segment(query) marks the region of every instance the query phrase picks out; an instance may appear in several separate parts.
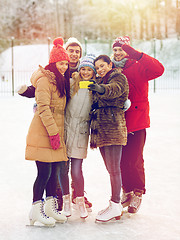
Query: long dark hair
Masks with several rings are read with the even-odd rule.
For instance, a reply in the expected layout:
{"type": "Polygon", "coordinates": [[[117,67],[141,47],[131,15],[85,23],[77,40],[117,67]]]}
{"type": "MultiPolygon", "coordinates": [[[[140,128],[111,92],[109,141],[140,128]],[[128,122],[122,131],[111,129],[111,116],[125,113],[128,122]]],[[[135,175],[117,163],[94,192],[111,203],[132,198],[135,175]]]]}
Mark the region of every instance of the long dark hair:
{"type": "Polygon", "coordinates": [[[94,60],[94,64],[95,66],[95,62],[102,59],[103,61],[108,63],[109,65],[111,62],[111,58],[110,60],[109,56],[105,55],[100,55],[94,60]]]}
{"type": "Polygon", "coordinates": [[[45,68],[45,69],[50,71],[54,73],[56,77],[55,79],[56,81],[56,86],[59,92],[59,96],[62,97],[66,95],[66,102],[68,102],[70,98],[70,74],[69,65],[68,68],[65,73],[64,76],[59,72],[56,66],[56,63],[52,63],[48,64],[45,68]]]}

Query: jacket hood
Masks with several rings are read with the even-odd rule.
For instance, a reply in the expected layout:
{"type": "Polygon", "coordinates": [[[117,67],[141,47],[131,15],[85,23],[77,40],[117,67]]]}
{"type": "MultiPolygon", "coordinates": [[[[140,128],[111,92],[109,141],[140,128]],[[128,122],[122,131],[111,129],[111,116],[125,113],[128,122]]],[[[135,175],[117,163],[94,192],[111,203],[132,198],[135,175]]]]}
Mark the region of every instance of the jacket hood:
{"type": "Polygon", "coordinates": [[[37,84],[37,82],[40,78],[45,77],[47,77],[50,81],[55,83],[55,74],[52,72],[48,70],[46,70],[41,66],[39,64],[39,69],[35,71],[32,75],[30,80],[33,86],[36,88],[37,84]]]}

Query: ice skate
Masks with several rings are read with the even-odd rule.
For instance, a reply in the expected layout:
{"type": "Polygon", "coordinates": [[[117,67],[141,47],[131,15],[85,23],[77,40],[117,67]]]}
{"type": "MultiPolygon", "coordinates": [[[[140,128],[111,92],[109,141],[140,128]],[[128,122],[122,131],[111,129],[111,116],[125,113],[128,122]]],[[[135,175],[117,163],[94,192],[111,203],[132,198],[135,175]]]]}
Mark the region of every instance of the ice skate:
{"type": "Polygon", "coordinates": [[[128,206],[129,206],[131,199],[133,195],[133,191],[129,192],[125,192],[123,189],[123,193],[121,199],[121,203],[123,207],[124,208],[128,206]]]}
{"type": "Polygon", "coordinates": [[[58,210],[58,205],[57,198],[56,198],[52,196],[46,198],[45,209],[45,213],[50,217],[54,218],[57,222],[64,223],[67,221],[67,217],[64,215],[59,211],[58,210]]]}
{"type": "Polygon", "coordinates": [[[34,202],[32,205],[32,206],[31,210],[29,214],[29,219],[31,227],[36,222],[38,222],[45,225],[46,226],[54,226],[55,224],[55,219],[46,215],[44,211],[44,201],[42,200],[41,200],[34,202]]]}
{"type": "Polygon", "coordinates": [[[131,213],[137,213],[140,207],[142,200],[142,192],[137,191],[135,192],[134,192],[131,198],[130,204],[129,204],[128,208],[128,212],[131,213]]]}
{"type": "Polygon", "coordinates": [[[88,217],[87,209],[86,208],[85,204],[84,197],[76,197],[76,208],[79,212],[81,218],[85,218],[88,217]]]}
{"type": "MultiPolygon", "coordinates": [[[[84,196],[84,201],[87,212],[92,212],[92,208],[90,207],[92,207],[92,203],[88,201],[89,200],[85,197],[84,196]]],[[[73,208],[73,209],[78,210],[77,207],[76,202],[76,198],[74,198],[73,200],[72,198],[73,208]]]]}
{"type": "Polygon", "coordinates": [[[66,195],[64,195],[63,198],[63,211],[62,212],[66,217],[70,217],[72,213],[71,212],[71,203],[70,194],[66,195]]]}
{"type": "Polygon", "coordinates": [[[88,212],[92,212],[92,203],[88,201],[87,197],[84,197],[84,200],[86,208],[88,212]]]}
{"type": "Polygon", "coordinates": [[[113,219],[118,220],[120,220],[120,218],[122,214],[122,209],[123,209],[121,204],[120,203],[116,203],[112,201],[109,201],[109,206],[105,209],[100,211],[97,216],[96,219],[97,222],[107,222],[113,219]]]}
{"type": "MultiPolygon", "coordinates": [[[[72,194],[71,198],[72,198],[73,207],[76,211],[77,209],[76,200],[76,196],[75,191],[73,185],[72,188],[72,194]]],[[[88,212],[92,212],[92,203],[88,201],[87,197],[84,197],[85,206],[88,212]]]]}

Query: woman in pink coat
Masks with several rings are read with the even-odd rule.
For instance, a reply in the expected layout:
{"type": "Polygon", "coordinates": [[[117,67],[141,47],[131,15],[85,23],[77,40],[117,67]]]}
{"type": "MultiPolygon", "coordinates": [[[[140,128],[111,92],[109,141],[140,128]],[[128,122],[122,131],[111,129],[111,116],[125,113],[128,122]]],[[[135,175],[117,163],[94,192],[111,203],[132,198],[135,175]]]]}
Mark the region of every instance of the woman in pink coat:
{"type": "Polygon", "coordinates": [[[126,122],[128,133],[127,145],[123,147],[121,165],[122,176],[123,194],[121,201],[123,207],[128,206],[128,212],[132,213],[136,213],[140,206],[142,199],[142,194],[145,194],[145,177],[143,153],[143,149],[145,144],[146,138],[146,128],[150,127],[149,107],[148,92],[149,84],[148,86],[148,81],[156,78],[162,75],[164,71],[164,67],[159,61],[152,57],[144,53],[137,51],[130,46],[130,40],[128,36],[120,37],[115,40],[113,44],[113,57],[112,62],[114,63],[115,67],[119,69],[127,78],[129,86],[129,98],[131,102],[131,106],[125,113],[126,122]]]}

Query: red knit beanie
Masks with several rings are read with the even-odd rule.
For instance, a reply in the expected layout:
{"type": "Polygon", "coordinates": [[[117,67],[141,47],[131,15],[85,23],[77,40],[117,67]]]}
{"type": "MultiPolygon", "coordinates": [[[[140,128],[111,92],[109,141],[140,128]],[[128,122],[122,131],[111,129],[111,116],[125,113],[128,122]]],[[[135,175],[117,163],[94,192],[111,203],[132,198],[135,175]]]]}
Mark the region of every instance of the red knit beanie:
{"type": "Polygon", "coordinates": [[[124,44],[130,45],[130,38],[127,36],[123,36],[125,37],[120,37],[116,38],[114,42],[113,43],[112,48],[116,47],[120,47],[124,44]]]}
{"type": "Polygon", "coordinates": [[[50,53],[49,63],[53,63],[66,60],[69,62],[70,60],[67,52],[63,47],[64,42],[63,38],[59,37],[59,38],[54,39],[53,44],[54,45],[50,53]]]}

